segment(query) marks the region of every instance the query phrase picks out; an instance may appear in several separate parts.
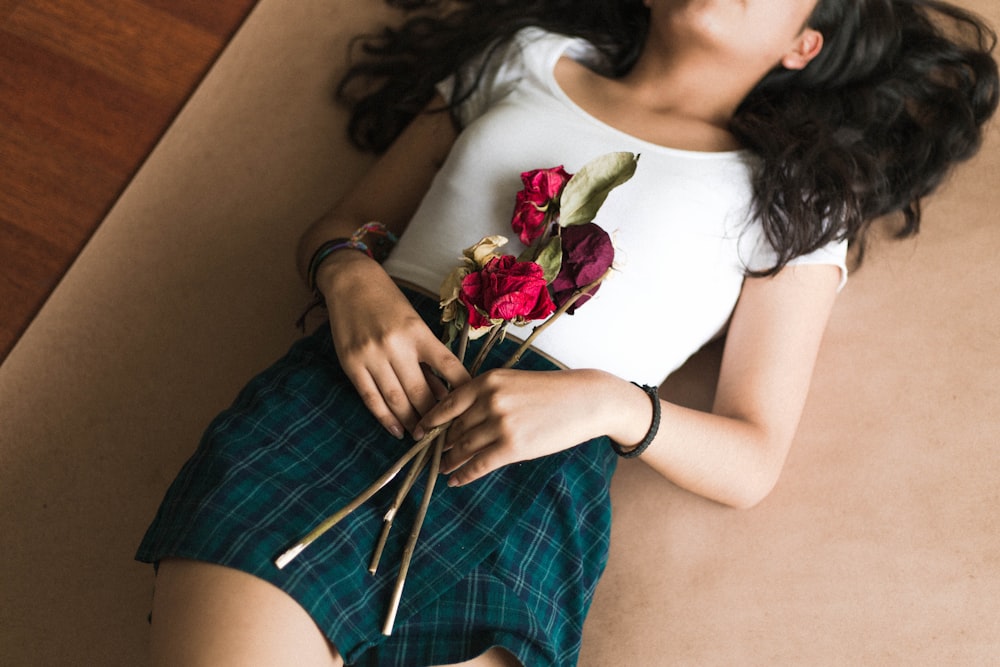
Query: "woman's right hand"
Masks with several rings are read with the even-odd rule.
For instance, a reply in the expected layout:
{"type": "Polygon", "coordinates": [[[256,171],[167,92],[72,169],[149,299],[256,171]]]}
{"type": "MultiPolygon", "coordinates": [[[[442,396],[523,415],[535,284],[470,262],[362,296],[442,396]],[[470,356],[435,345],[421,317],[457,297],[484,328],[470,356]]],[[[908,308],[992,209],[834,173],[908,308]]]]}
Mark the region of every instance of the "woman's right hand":
{"type": "Polygon", "coordinates": [[[343,369],[358,391],[364,403],[380,423],[397,438],[402,438],[405,430],[411,432],[418,421],[448,390],[443,380],[453,387],[466,383],[471,378],[460,360],[434,334],[381,266],[361,252],[341,249],[329,257],[318,270],[316,284],[326,299],[334,346],[343,369]]]}

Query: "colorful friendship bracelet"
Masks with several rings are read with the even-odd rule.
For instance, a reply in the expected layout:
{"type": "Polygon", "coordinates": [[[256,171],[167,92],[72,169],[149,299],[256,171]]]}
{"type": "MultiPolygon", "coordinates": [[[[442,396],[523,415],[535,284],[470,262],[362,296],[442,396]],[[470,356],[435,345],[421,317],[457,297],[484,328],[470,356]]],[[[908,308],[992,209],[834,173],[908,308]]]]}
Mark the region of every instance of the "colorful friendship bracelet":
{"type": "Polygon", "coordinates": [[[360,226],[349,238],[340,237],[329,240],[320,245],[311,257],[307,273],[307,278],[309,289],[315,291],[316,287],[316,275],[322,262],[335,252],[342,249],[351,249],[361,251],[377,261],[382,262],[399,239],[381,223],[375,222],[370,222],[360,226]],[[373,240],[367,243],[363,240],[367,236],[372,236],[373,240]]]}
{"type": "Polygon", "coordinates": [[[398,241],[398,237],[389,230],[384,224],[377,222],[369,222],[358,228],[351,236],[349,240],[365,245],[370,256],[380,263],[386,259],[389,253],[398,241]],[[366,240],[365,237],[373,237],[366,240]]]}
{"type": "Polygon", "coordinates": [[[658,431],[661,419],[661,405],[658,394],[658,387],[655,386],[643,385],[633,382],[633,384],[643,390],[650,397],[653,408],[653,415],[651,425],[642,441],[637,445],[630,449],[626,449],[612,439],[610,442],[611,447],[618,456],[628,459],[640,456],[650,445],[654,439],[658,431]]]}
{"type": "Polygon", "coordinates": [[[313,296],[309,303],[296,321],[298,328],[304,332],[307,315],[313,310],[324,305],[326,299],[316,286],[317,273],[322,262],[335,252],[342,249],[351,249],[363,252],[377,261],[382,262],[399,239],[381,223],[369,222],[355,230],[351,237],[330,239],[319,246],[311,257],[306,274],[308,286],[313,296]],[[369,235],[375,238],[371,243],[366,243],[363,239],[369,235]]]}

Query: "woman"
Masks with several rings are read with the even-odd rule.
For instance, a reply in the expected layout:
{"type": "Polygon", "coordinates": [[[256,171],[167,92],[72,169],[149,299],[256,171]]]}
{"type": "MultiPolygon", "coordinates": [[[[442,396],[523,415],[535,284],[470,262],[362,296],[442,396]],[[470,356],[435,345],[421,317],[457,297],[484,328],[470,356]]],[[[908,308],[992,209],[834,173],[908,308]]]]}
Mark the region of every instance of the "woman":
{"type": "MultiPolygon", "coordinates": [[[[753,507],[773,488],[794,433],[825,324],[846,272],[846,243],[860,247],[873,218],[902,211],[904,234],[919,228],[920,202],[956,162],[973,155],[998,98],[991,33],[971,17],[940,3],[920,0],[764,0],[609,2],[471,2],[442,19],[417,17],[379,42],[346,81],[379,80],[356,104],[351,129],[360,144],[383,152],[371,171],[302,237],[298,265],[326,302],[330,322],[251,383],[215,423],[171,489],[138,555],[159,565],[153,620],[153,653],[158,664],[575,664],[585,614],[606,559],[609,516],[607,486],[618,454],[636,454],[669,480],[695,493],[737,507],[753,507]],[[518,369],[470,375],[437,333],[436,290],[462,250],[487,234],[509,233],[510,209],[521,171],[564,164],[570,172],[610,150],[642,153],[636,177],[614,192],[599,215],[627,260],[590,303],[548,330],[518,369]],[[385,504],[358,511],[281,570],[274,558],[381,473],[415,437],[450,421],[442,468],[449,486],[435,492],[393,633],[382,637],[381,623],[395,571],[369,576],[365,568],[385,504]],[[655,400],[630,381],[654,385],[724,328],[728,337],[712,413],[697,412],[655,400]],[[401,240],[383,266],[345,240],[377,219],[401,240]]],[[[386,548],[387,562],[399,555],[401,537],[386,548]]]]}

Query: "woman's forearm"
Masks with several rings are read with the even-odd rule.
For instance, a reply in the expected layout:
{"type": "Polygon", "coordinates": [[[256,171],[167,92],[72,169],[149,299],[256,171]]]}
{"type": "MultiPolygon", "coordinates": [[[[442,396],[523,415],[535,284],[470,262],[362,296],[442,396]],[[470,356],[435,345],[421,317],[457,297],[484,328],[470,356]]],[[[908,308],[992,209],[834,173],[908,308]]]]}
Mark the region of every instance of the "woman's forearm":
{"type": "MultiPolygon", "coordinates": [[[[317,250],[326,242],[338,238],[349,238],[360,227],[369,221],[340,213],[335,209],[314,222],[301,236],[298,245],[296,255],[296,264],[301,278],[308,281],[308,271],[310,263],[317,250]]],[[[331,257],[341,254],[340,252],[335,252],[331,257]]],[[[392,231],[397,234],[397,229],[392,231]]]]}
{"type": "MultiPolygon", "coordinates": [[[[783,464],[788,445],[777,437],[769,437],[765,429],[743,419],[723,416],[678,406],[660,399],[661,417],[657,434],[640,459],[667,479],[685,489],[719,502],[736,507],[751,507],[764,498],[774,485],[783,464]]],[[[626,449],[643,440],[651,424],[652,408],[648,395],[635,385],[605,373],[599,390],[603,398],[603,417],[606,434],[626,449]]]]}

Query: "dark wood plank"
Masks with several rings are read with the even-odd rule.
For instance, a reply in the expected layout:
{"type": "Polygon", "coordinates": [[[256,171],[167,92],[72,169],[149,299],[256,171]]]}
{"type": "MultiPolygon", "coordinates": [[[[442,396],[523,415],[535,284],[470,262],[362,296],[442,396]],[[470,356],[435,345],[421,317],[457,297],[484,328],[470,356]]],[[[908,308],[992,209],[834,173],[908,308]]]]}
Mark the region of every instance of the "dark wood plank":
{"type": "Polygon", "coordinates": [[[5,20],[8,15],[23,1],[21,0],[0,0],[0,21],[5,20]]]}
{"type": "Polygon", "coordinates": [[[29,305],[37,309],[41,304],[38,298],[39,293],[48,294],[55,286],[63,272],[62,259],[68,255],[64,248],[59,248],[43,236],[24,229],[20,225],[11,224],[4,215],[0,220],[0,254],[4,259],[4,266],[0,273],[0,303],[5,304],[3,319],[3,334],[7,334],[7,323],[13,324],[17,321],[8,319],[12,315],[33,316],[35,311],[29,309],[29,305]],[[14,307],[12,313],[7,307],[14,307]]]}
{"type": "Polygon", "coordinates": [[[0,45],[0,60],[5,64],[0,70],[0,114],[11,125],[44,146],[61,151],[64,147],[85,152],[88,163],[96,160],[118,171],[118,178],[127,176],[136,163],[147,155],[158,135],[157,129],[169,122],[172,112],[162,102],[63,55],[56,54],[14,35],[5,35],[0,45]]]}
{"type": "Polygon", "coordinates": [[[246,14],[249,3],[242,1],[235,2],[231,1],[181,0],[141,0],[144,4],[169,14],[191,25],[199,26],[214,35],[227,35],[232,30],[233,26],[238,25],[246,14]]]}
{"type": "Polygon", "coordinates": [[[0,140],[3,144],[3,161],[16,169],[16,178],[5,178],[0,189],[0,208],[11,226],[46,237],[62,250],[78,250],[79,243],[75,238],[87,235],[93,224],[92,219],[100,206],[94,202],[106,203],[116,195],[125,171],[108,169],[92,159],[92,152],[84,151],[63,140],[57,131],[28,133],[16,127],[5,126],[0,131],[0,140]]]}
{"type": "Polygon", "coordinates": [[[192,91],[257,1],[251,0],[0,0],[0,357],[2,361],[192,91]]]}
{"type": "Polygon", "coordinates": [[[135,89],[168,100],[183,98],[200,72],[219,47],[219,40],[201,28],[183,22],[171,15],[134,0],[25,0],[7,18],[5,29],[8,33],[21,37],[53,52],[63,54],[135,89]]]}

